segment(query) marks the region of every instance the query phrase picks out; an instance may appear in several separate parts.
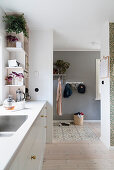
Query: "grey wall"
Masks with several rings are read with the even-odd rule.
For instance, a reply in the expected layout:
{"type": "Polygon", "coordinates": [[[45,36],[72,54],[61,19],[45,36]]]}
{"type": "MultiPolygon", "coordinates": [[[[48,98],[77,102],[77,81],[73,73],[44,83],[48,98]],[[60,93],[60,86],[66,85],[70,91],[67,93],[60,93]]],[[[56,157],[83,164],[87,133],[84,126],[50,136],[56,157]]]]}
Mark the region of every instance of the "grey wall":
{"type": "MultiPolygon", "coordinates": [[[[54,120],[59,120],[57,119],[65,120],[69,119],[69,120],[73,119],[73,113],[80,112],[84,112],[86,116],[85,115],[85,119],[90,120],[100,120],[100,101],[96,101],[95,99],[96,95],[96,59],[99,59],[100,57],[100,52],[94,51],[54,51],[54,56],[53,54],[54,59],[53,59],[55,63],[58,59],[61,59],[70,63],[70,67],[67,71],[66,74],[66,81],[81,81],[85,84],[87,89],[85,94],[80,94],[75,90],[73,90],[73,93],[71,97],[62,99],[62,110],[63,114],[62,116],[58,116],[56,113],[56,100],[57,84],[57,80],[58,79],[54,80],[53,88],[53,92],[54,116],[54,120]]],[[[64,90],[64,88],[65,84],[62,81],[62,90],[64,90]]]]}

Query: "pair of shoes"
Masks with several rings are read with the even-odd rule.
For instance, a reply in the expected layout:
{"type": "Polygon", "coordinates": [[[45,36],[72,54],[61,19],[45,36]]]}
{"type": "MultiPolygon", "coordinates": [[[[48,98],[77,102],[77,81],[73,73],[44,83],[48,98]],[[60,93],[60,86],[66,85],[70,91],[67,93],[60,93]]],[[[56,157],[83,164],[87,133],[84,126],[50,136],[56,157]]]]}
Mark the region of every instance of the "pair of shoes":
{"type": "Polygon", "coordinates": [[[69,126],[71,124],[69,123],[64,123],[62,122],[58,125],[61,126],[69,126]]]}

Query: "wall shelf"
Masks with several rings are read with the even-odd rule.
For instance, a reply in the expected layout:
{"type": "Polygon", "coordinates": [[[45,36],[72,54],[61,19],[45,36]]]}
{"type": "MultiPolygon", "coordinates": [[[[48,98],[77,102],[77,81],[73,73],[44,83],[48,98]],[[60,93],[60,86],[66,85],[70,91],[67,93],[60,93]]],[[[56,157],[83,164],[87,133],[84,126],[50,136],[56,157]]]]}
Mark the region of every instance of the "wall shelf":
{"type": "Polygon", "coordinates": [[[53,80],[56,80],[60,77],[63,81],[63,83],[66,77],[66,74],[53,74],[53,80]]]}
{"type": "Polygon", "coordinates": [[[66,74],[53,74],[54,77],[66,76],[66,74]]]}
{"type": "Polygon", "coordinates": [[[6,67],[6,69],[23,69],[23,67],[6,67]]]}
{"type": "Polygon", "coordinates": [[[6,47],[7,51],[12,52],[25,52],[23,48],[10,47],[6,47]]]}
{"type": "Polygon", "coordinates": [[[25,85],[6,85],[4,86],[11,87],[25,87],[25,85]]]}
{"type": "MultiPolygon", "coordinates": [[[[12,45],[14,45],[14,47],[10,46],[13,44],[10,44],[7,40],[7,45],[6,49],[8,52],[8,60],[13,60],[15,59],[18,63],[19,61],[20,65],[16,67],[8,67],[8,65],[6,65],[5,70],[6,68],[6,73],[5,78],[5,80],[7,76],[11,74],[13,73],[11,72],[16,72],[18,75],[18,73],[22,73],[24,76],[22,85],[15,85],[15,82],[14,85],[8,85],[7,81],[6,80],[6,85],[5,85],[8,89],[8,94],[11,94],[13,97],[15,101],[16,99],[16,91],[19,87],[23,92],[24,94],[25,92],[25,88],[29,88],[29,38],[26,38],[23,33],[23,32],[18,34],[14,33],[11,33],[12,36],[16,36],[19,40],[21,43],[21,47],[19,48],[16,47],[16,43],[12,45]]],[[[27,30],[29,34],[29,30],[27,26],[27,30]]]]}
{"type": "Polygon", "coordinates": [[[6,50],[10,52],[25,52],[25,55],[28,56],[28,53],[22,48],[10,47],[6,47],[6,50]]]}

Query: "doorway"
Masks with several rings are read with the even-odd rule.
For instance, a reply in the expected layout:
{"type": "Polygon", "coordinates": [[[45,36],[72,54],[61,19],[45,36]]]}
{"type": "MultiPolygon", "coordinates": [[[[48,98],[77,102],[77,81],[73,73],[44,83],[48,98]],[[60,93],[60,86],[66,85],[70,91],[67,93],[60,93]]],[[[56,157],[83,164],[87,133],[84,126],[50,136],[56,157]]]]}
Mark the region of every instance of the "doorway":
{"type": "Polygon", "coordinates": [[[96,91],[98,88],[96,81],[97,80],[98,81],[96,77],[96,60],[100,59],[100,52],[98,51],[54,51],[53,56],[54,65],[58,60],[61,60],[70,63],[70,67],[67,69],[65,73],[60,75],[60,74],[54,72],[53,87],[53,137],[53,143],[70,143],[85,142],[89,142],[98,141],[100,137],[100,116],[101,118],[100,111],[100,101],[98,97],[96,91]],[[57,115],[56,100],[57,92],[58,80],[59,76],[61,80],[62,90],[62,116],[57,115]],[[79,126],[74,124],[74,114],[79,112],[85,113],[84,114],[84,121],[83,126],[79,126]],[[63,97],[63,95],[65,87],[67,82],[75,82],[72,87],[72,95],[67,98],[63,97]],[[78,92],[77,88],[79,84],[77,83],[82,83],[85,85],[86,89],[85,93],[82,94],[78,93],[78,92]],[[65,126],[60,123],[64,123],[69,124],[69,126],[65,125],[65,126]]]}

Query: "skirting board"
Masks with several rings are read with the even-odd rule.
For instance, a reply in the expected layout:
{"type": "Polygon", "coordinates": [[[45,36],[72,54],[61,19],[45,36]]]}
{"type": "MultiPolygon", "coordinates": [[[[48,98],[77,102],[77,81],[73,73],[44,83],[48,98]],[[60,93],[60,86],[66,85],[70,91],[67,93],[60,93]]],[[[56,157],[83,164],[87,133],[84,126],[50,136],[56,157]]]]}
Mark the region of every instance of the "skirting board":
{"type": "MultiPolygon", "coordinates": [[[[97,123],[97,122],[100,123],[102,121],[100,120],[84,120],[84,122],[97,123]]],[[[70,122],[74,120],[53,120],[55,122],[69,122],[70,121],[70,122]]]]}
{"type": "Polygon", "coordinates": [[[110,151],[114,151],[114,146],[110,146],[109,149],[110,151]]]}
{"type": "Polygon", "coordinates": [[[99,122],[100,124],[101,120],[84,120],[84,122],[91,122],[95,123],[99,122]]]}
{"type": "Polygon", "coordinates": [[[114,151],[114,146],[109,146],[109,144],[103,142],[105,141],[101,138],[103,137],[100,137],[101,142],[106,146],[109,151],[114,151]]]}
{"type": "Polygon", "coordinates": [[[100,138],[101,142],[106,146],[109,151],[110,146],[109,148],[109,143],[101,137],[100,138]]]}

